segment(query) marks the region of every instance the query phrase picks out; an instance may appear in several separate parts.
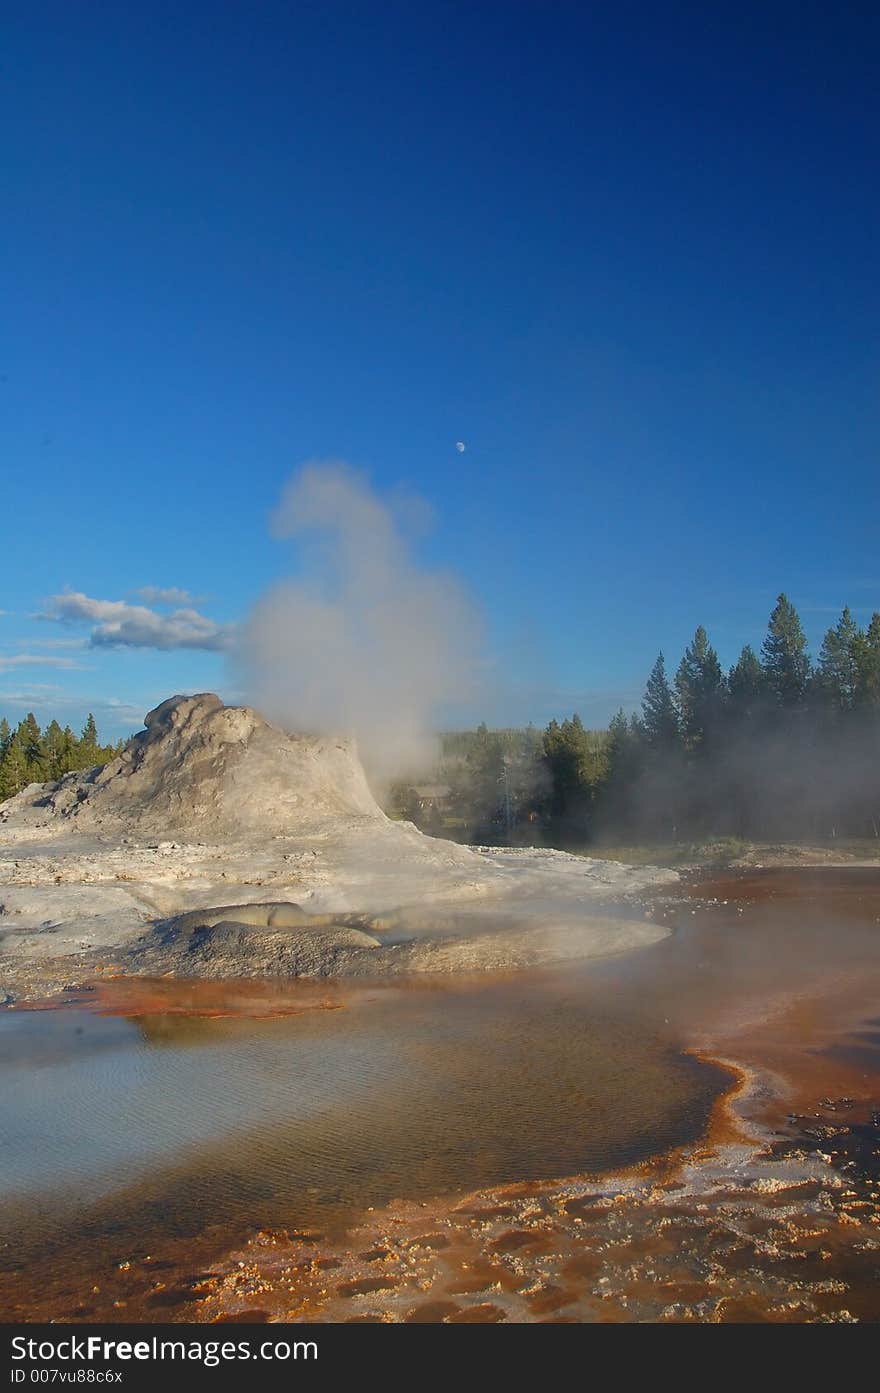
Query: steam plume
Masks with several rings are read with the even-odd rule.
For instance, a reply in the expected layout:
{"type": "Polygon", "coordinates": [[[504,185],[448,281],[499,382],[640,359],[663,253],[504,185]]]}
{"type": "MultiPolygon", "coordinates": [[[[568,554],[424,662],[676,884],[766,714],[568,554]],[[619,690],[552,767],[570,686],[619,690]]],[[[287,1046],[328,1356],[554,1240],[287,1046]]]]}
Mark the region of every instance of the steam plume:
{"type": "Polygon", "coordinates": [[[310,461],[294,474],[271,517],[271,533],[280,539],[298,539],[299,575],[274,585],[258,602],[243,627],[240,650],[249,699],[271,718],[291,729],[354,732],[370,775],[384,780],[428,766],[435,754],[434,731],[440,709],[448,719],[449,706],[474,695],[478,630],[476,613],[455,578],[423,569],[415,560],[394,509],[374,492],[365,478],[341,461],[310,461]]]}

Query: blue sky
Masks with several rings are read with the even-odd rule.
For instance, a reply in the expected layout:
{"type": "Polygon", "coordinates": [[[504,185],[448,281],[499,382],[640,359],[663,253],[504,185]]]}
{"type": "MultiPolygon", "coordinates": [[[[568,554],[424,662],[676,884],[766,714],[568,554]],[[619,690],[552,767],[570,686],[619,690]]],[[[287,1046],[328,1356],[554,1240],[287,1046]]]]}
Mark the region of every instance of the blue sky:
{"type": "Polygon", "coordinates": [[[90,706],[113,735],[135,728],[145,710],[172,691],[210,688],[235,697],[235,679],[211,634],[237,621],[296,556],[269,536],[265,520],[290,472],[309,457],[339,457],[366,471],[380,493],[406,489],[431,502],[436,525],[419,543],[424,564],[455,569],[483,611],[493,681],[487,720],[538,722],[577,707],[591,724],[636,701],[660,646],[673,664],[700,621],[728,664],[746,640],[758,644],[777,593],[789,592],[814,643],[847,601],[862,621],[880,604],[878,425],[878,13],[866,5],[600,5],[499,0],[495,3],[45,5],[37,2],[6,11],[2,60],[3,212],[0,224],[0,469],[2,476],[0,711],[80,720],[90,706]],[[107,602],[153,610],[132,627],[107,602]],[[195,599],[159,601],[155,589],[186,591],[195,599]],[[63,607],[48,598],[69,592],[91,602],[63,607]],[[178,609],[205,617],[166,625],[178,609]]]}

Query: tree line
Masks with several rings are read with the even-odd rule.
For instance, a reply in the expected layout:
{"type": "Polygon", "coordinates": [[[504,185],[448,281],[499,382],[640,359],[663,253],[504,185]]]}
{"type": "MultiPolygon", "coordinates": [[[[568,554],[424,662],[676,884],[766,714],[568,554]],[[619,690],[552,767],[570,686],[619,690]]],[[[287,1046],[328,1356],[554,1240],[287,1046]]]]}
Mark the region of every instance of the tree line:
{"type": "Polygon", "coordinates": [[[0,801],[10,797],[31,783],[55,781],[72,771],[85,769],[108,762],[122,748],[123,742],[113,745],[101,744],[93,714],[89,714],[81,733],[77,736],[68,724],[63,729],[54,718],[43,731],[33,713],[29,714],[14,728],[4,716],[0,721],[0,801]]]}
{"type": "Polygon", "coordinates": [[[444,737],[443,756],[434,777],[443,783],[439,798],[420,798],[418,787],[396,789],[396,809],[430,830],[475,840],[542,841],[560,845],[598,841],[666,841],[729,835],[755,839],[880,835],[880,612],[862,629],[847,607],[826,634],[814,662],[795,607],[783,593],[773,609],[759,653],[749,644],[726,673],[704,627],[699,626],[671,676],[660,652],[648,679],[640,711],[628,718],[621,709],[605,731],[587,730],[578,715],[549,723],[545,730],[457,732],[444,737]]]}
{"type": "Polygon", "coordinates": [[[596,793],[593,822],[597,831],[639,838],[726,835],[764,839],[774,837],[880,836],[880,612],[862,629],[847,608],[825,635],[815,663],[810,654],[799,616],[784,593],[772,611],[759,655],[747,644],[726,674],[703,626],[698,627],[670,682],[661,652],[649,676],[640,715],[628,719],[620,711],[610,725],[607,776],[596,793]]]}
{"type": "MultiPolygon", "coordinates": [[[[748,644],[726,673],[704,627],[699,626],[670,678],[661,652],[648,678],[640,712],[628,717],[621,709],[605,731],[588,730],[577,715],[537,728],[448,732],[442,738],[441,757],[428,785],[403,780],[390,789],[388,809],[434,833],[469,841],[578,844],[600,841],[671,841],[729,835],[756,839],[848,836],[880,838],[880,612],[862,629],[847,607],[826,634],[814,662],[797,611],[783,593],[773,609],[759,653],[748,644]]],[[[102,745],[91,713],[79,737],[53,719],[43,731],[31,712],[15,729],[0,719],[0,801],[32,782],[56,781],[67,772],[106,763],[123,745],[102,745]]]]}

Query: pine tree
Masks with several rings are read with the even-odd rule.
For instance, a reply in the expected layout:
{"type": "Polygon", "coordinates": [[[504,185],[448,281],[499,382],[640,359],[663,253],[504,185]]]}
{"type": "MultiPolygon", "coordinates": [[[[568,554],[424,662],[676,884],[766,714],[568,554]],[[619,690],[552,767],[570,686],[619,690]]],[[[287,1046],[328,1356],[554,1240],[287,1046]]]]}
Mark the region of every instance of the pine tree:
{"type": "Polygon", "coordinates": [[[689,748],[694,749],[704,744],[709,733],[714,731],[720,714],[724,687],[724,681],[718,655],[709,643],[706,631],[701,625],[696,631],[693,640],[686,650],[676,674],[675,683],[681,720],[682,733],[689,748]]]}
{"type": "Polygon", "coordinates": [[[503,753],[500,739],[497,733],[489,730],[485,722],[481,722],[476,731],[473,747],[467,759],[476,782],[494,785],[501,776],[503,764],[503,753]]]}
{"type": "Polygon", "coordinates": [[[551,722],[544,734],[543,742],[545,765],[550,777],[552,788],[552,804],[554,815],[567,820],[572,831],[576,819],[580,824],[579,830],[582,834],[586,829],[596,788],[607,775],[607,741],[603,738],[600,743],[584,728],[580,716],[576,713],[560,724],[551,722]]]}
{"type": "Polygon", "coordinates": [[[76,770],[80,767],[78,761],[78,740],[70,725],[66,724],[62,733],[60,760],[64,773],[76,770]]]}
{"type": "Polygon", "coordinates": [[[583,782],[583,769],[587,754],[587,740],[585,730],[579,717],[576,713],[570,720],[566,719],[560,724],[554,721],[549,724],[543,739],[544,754],[551,777],[557,813],[564,813],[572,800],[580,790],[583,782]]]}
{"type": "Polygon", "coordinates": [[[11,730],[7,719],[4,716],[0,721],[0,763],[5,756],[11,737],[11,730]]]}
{"type": "Polygon", "coordinates": [[[67,771],[64,758],[65,754],[64,734],[57,720],[53,719],[46,729],[43,739],[43,744],[45,752],[45,778],[56,782],[67,771]]]}
{"type": "Polygon", "coordinates": [[[675,748],[680,743],[680,729],[679,718],[672,692],[666,675],[664,657],[661,651],[649,677],[642,705],[642,719],[641,724],[646,740],[651,747],[658,750],[675,748]]]}
{"type": "Polygon", "coordinates": [[[769,621],[767,635],[762,646],[763,669],[768,689],[779,705],[790,708],[801,705],[805,697],[811,666],[804,633],[796,611],[784,593],[779,596],[769,621]]]}
{"type": "Polygon", "coordinates": [[[623,708],[619,708],[609,723],[609,733],[610,745],[613,753],[620,751],[629,738],[630,732],[630,727],[623,708]]]}
{"type": "Polygon", "coordinates": [[[621,707],[609,723],[607,742],[607,772],[600,791],[597,814],[601,828],[616,835],[629,835],[633,830],[639,780],[643,772],[644,744],[640,726],[635,716],[628,720],[621,707]]]}
{"type": "Polygon", "coordinates": [[[861,634],[848,607],[845,607],[836,626],[828,630],[822,643],[816,676],[816,686],[822,700],[834,710],[843,711],[851,709],[856,699],[859,671],[858,657],[861,634]]]}
{"type": "Polygon", "coordinates": [[[731,710],[734,714],[746,716],[753,714],[766,692],[766,686],[764,673],[758,658],[750,645],[745,644],[736,663],[729,671],[727,683],[731,710]]]}
{"type": "Polygon", "coordinates": [[[100,763],[100,756],[96,723],[93,715],[90,711],[78,743],[77,756],[78,767],[82,769],[88,769],[100,763]]]}
{"type": "Polygon", "coordinates": [[[635,717],[628,720],[621,707],[610,722],[608,730],[607,757],[607,783],[622,785],[632,783],[639,775],[641,768],[643,743],[641,729],[635,717]]]}
{"type": "Polygon", "coordinates": [[[497,732],[489,730],[485,722],[481,722],[474,734],[466,757],[467,775],[467,786],[464,797],[469,813],[479,827],[486,827],[497,815],[502,795],[502,781],[504,773],[504,764],[501,740],[497,732]]]}
{"type": "Polygon", "coordinates": [[[46,755],[42,740],[41,730],[34,714],[30,711],[19,726],[21,741],[27,768],[29,782],[41,782],[45,777],[46,755]]]}
{"type": "Polygon", "coordinates": [[[0,770],[0,799],[5,799],[14,795],[29,783],[28,764],[22,732],[23,722],[11,736],[0,770]]]}
{"type": "Polygon", "coordinates": [[[866,631],[860,633],[854,643],[856,676],[854,699],[855,705],[861,708],[872,708],[880,713],[880,612],[874,612],[866,631]]]}

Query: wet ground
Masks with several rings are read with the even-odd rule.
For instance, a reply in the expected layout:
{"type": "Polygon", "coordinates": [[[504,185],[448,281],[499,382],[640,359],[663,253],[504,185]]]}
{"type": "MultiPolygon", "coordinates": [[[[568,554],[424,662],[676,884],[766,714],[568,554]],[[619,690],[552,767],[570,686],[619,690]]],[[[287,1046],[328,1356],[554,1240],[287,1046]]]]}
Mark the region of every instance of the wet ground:
{"type": "Polygon", "coordinates": [[[675,927],[674,935],[637,954],[557,971],[501,979],[359,988],[119,982],[57,1011],[7,1013],[0,1022],[0,1060],[7,1118],[0,1293],[6,1318],[141,1319],[295,1318],[409,1320],[880,1319],[877,1107],[880,1103],[880,875],[875,871],[751,872],[659,897],[648,912],[675,927]]]}

